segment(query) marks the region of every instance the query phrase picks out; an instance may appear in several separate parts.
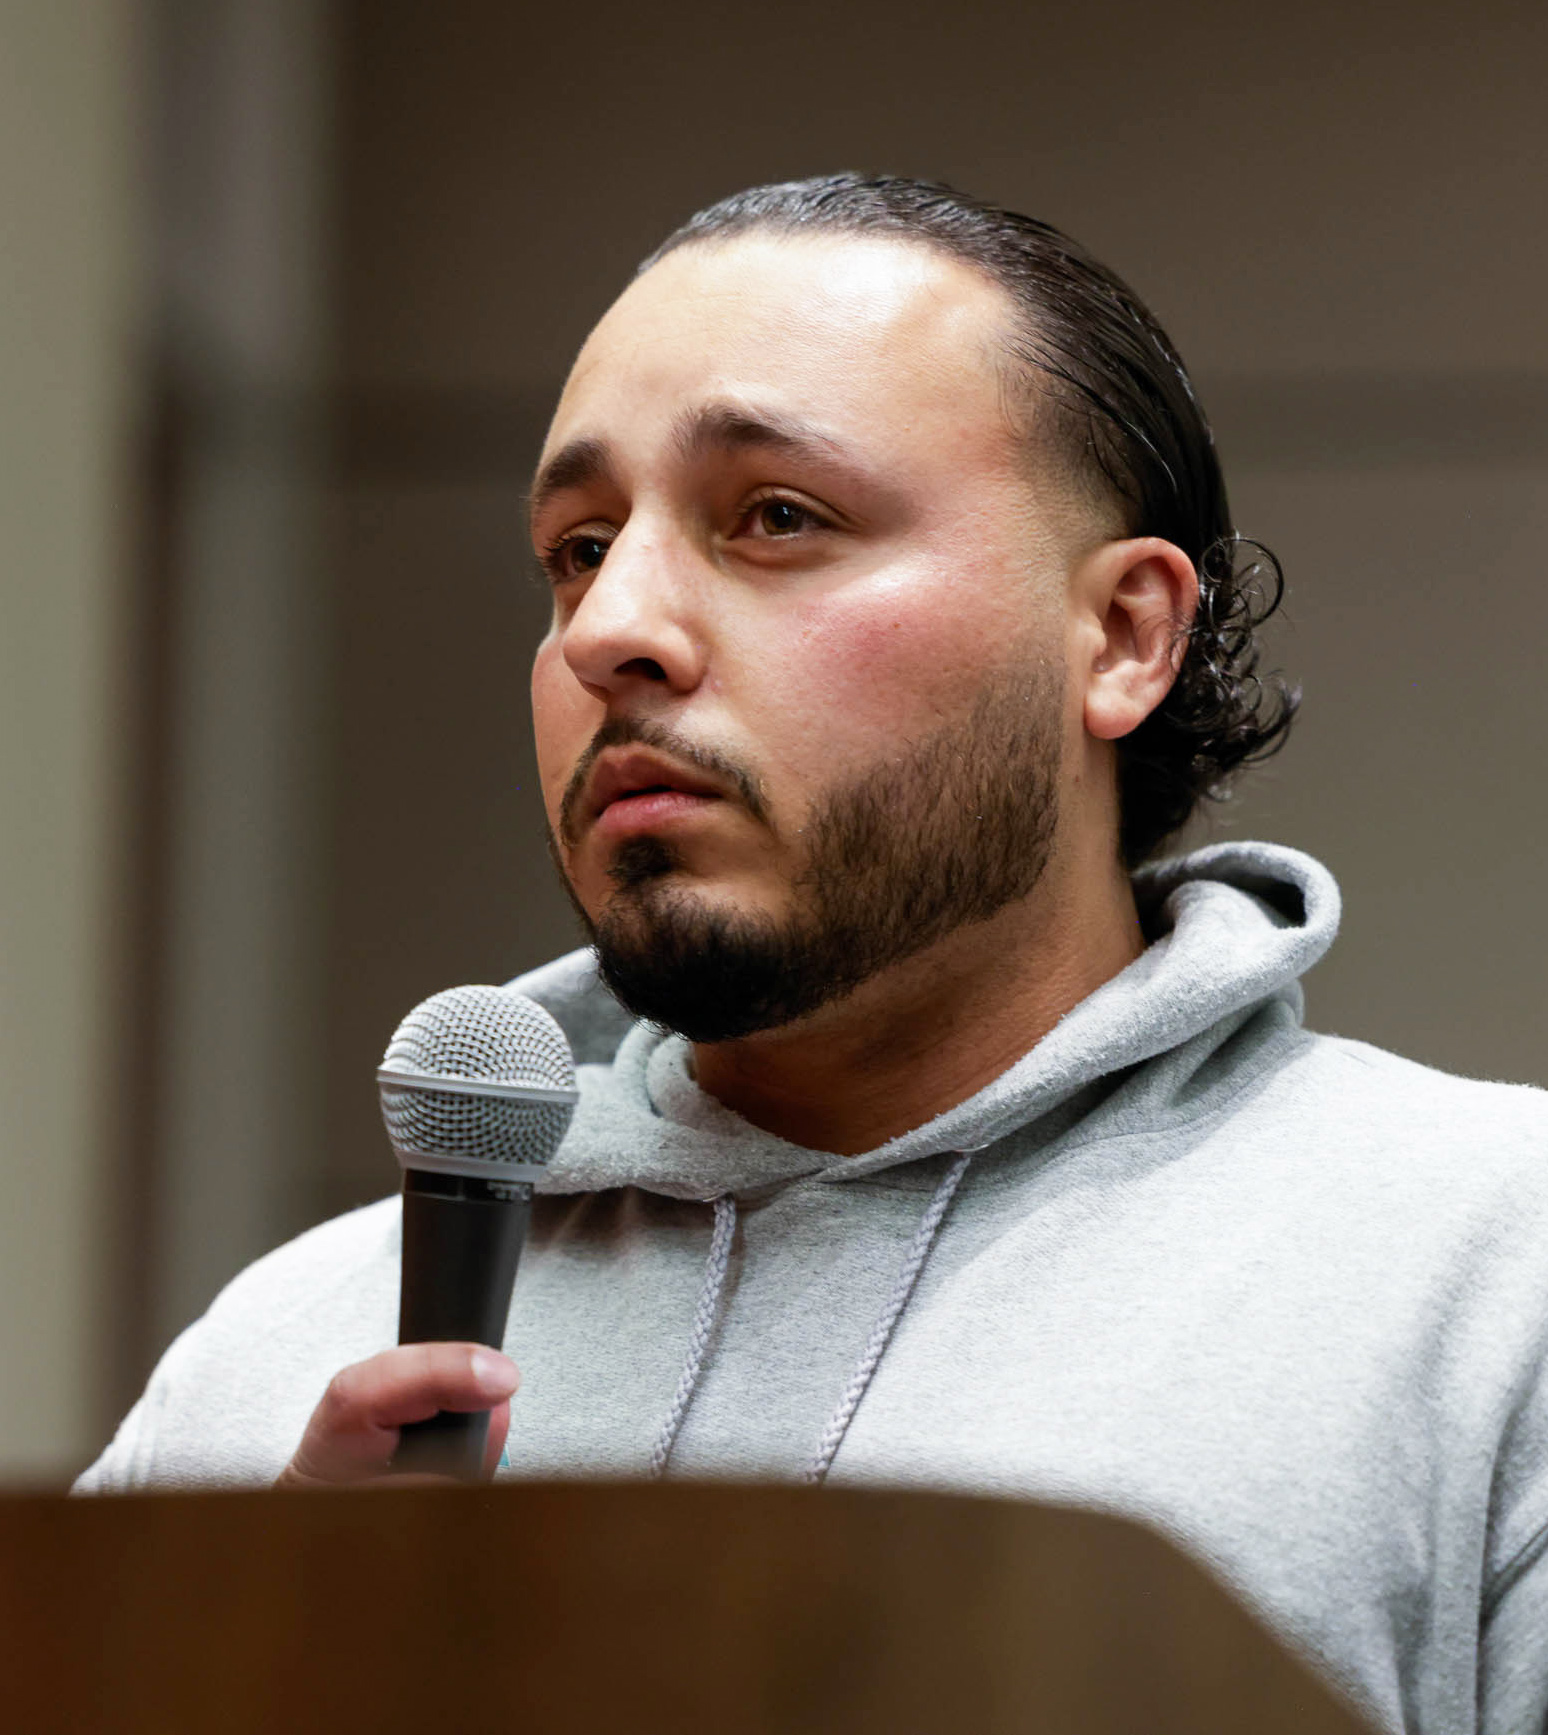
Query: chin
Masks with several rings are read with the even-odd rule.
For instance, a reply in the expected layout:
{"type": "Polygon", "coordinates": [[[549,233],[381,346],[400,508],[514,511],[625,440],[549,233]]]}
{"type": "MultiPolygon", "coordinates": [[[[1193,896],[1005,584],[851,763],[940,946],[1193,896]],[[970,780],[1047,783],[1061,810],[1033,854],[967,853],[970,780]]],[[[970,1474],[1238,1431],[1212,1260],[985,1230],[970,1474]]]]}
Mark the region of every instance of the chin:
{"type": "Polygon", "coordinates": [[[733,1041],[792,1024],[852,990],[866,970],[861,952],[794,915],[782,918],[722,896],[707,896],[683,875],[670,875],[613,896],[591,927],[601,978],[620,1003],[638,1018],[702,1044],[733,1041]]]}

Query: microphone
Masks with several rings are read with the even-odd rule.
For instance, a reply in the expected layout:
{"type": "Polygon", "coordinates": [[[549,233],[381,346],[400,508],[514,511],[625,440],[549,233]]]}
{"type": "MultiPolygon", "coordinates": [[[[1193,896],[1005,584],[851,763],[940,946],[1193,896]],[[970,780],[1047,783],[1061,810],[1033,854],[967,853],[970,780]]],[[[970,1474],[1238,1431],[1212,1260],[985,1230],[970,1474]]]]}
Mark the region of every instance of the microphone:
{"type": "MultiPolygon", "coordinates": [[[[477,1342],[501,1349],[514,1281],[529,1218],[533,1189],[567,1130],[578,1096],[571,1052],[561,1028],[543,1008],[521,995],[488,985],[448,989],[421,1003],[400,1023],[377,1073],[384,1123],[403,1172],[402,1250],[399,1343],[477,1342]]],[[[446,1412],[403,1426],[392,1469],[441,1473],[476,1481],[481,1475],[489,1418],[487,1412],[446,1412]]]]}

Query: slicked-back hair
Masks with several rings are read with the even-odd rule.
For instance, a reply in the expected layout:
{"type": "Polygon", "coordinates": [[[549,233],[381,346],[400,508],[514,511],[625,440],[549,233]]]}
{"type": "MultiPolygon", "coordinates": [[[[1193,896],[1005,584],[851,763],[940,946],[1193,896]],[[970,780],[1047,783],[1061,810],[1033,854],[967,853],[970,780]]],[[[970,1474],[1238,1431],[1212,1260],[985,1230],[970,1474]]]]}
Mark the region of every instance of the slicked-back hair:
{"type": "Polygon", "coordinates": [[[1282,746],[1300,698],[1276,675],[1260,677],[1258,629],[1280,604],[1284,578],[1272,552],[1236,532],[1211,431],[1181,360],[1157,320],[1122,280],[1059,230],[1041,221],[997,207],[936,182],[846,173],[752,188],[705,208],[668,237],[639,267],[641,273],[675,249],[752,232],[890,237],[923,245],[976,268],[1001,288],[1016,311],[1007,362],[1034,387],[1028,406],[1028,435],[1054,451],[1074,475],[1118,508],[1125,536],[1155,536],[1176,544],[1196,566],[1201,597],[1167,698],[1118,744],[1121,856],[1131,869],[1156,854],[1204,800],[1225,797],[1233,774],[1282,746]]]}

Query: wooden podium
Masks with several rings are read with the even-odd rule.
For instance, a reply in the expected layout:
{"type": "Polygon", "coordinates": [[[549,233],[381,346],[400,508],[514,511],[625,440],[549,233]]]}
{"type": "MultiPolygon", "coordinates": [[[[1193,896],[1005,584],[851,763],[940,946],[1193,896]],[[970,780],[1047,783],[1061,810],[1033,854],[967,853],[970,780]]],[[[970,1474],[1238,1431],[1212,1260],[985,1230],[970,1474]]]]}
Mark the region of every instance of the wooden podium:
{"type": "Polygon", "coordinates": [[[338,1735],[355,1731],[538,1735],[1219,1735],[1358,1735],[1361,1723],[1198,1568],[1143,1528],[1098,1515],[1026,1504],[928,1495],[707,1485],[511,1485],[491,1489],[423,1488],[313,1494],[244,1493],[0,1500],[0,1624],[6,1728],[32,1735],[338,1735]]]}

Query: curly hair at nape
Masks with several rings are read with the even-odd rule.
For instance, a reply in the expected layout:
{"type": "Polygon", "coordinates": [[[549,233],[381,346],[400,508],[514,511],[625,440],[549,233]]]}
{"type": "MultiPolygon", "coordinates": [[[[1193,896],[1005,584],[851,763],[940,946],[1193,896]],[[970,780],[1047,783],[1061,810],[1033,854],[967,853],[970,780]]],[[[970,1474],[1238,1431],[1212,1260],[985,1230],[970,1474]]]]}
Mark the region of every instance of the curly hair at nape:
{"type": "Polygon", "coordinates": [[[1121,855],[1131,869],[1149,858],[1194,815],[1202,802],[1227,798],[1235,774],[1276,754],[1286,743],[1302,694],[1277,672],[1259,674],[1262,650],[1258,629],[1280,608],[1286,589],[1278,558],[1262,543],[1233,532],[1210,546],[1198,563],[1199,599],[1194,619],[1182,635],[1185,642],[1176,678],[1164,701],[1133,731],[1118,742],[1121,855]]]}

